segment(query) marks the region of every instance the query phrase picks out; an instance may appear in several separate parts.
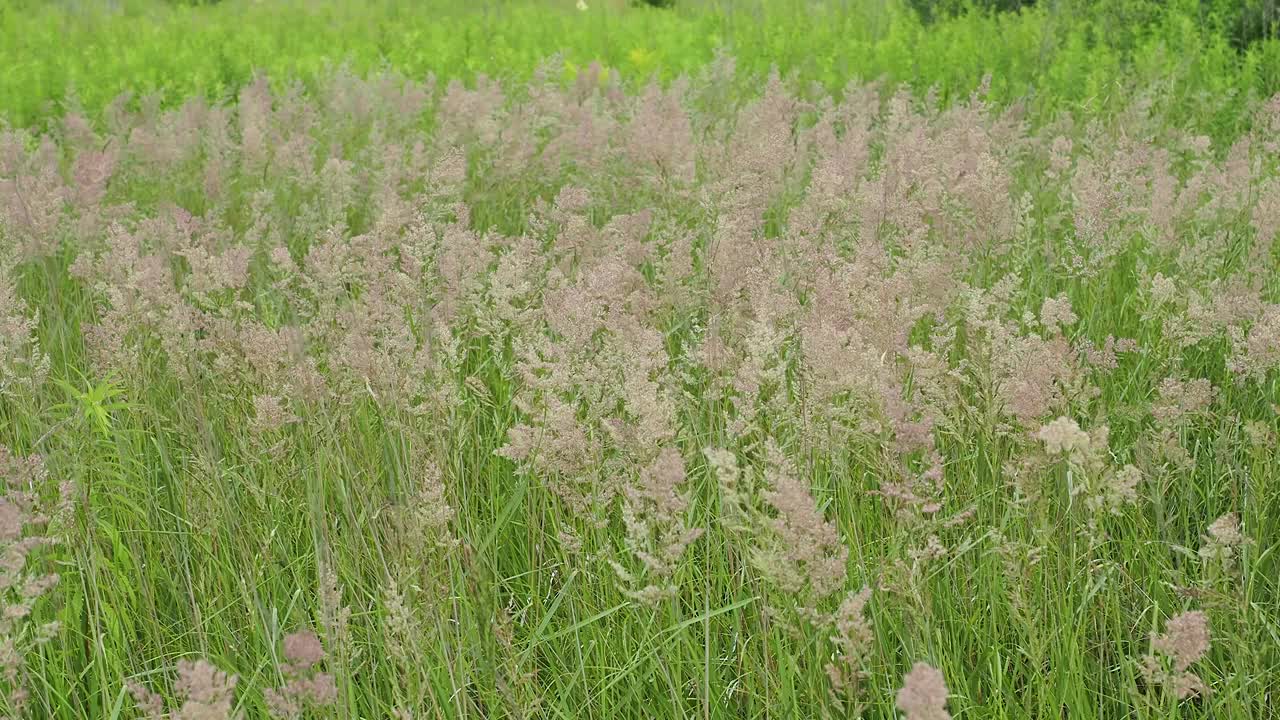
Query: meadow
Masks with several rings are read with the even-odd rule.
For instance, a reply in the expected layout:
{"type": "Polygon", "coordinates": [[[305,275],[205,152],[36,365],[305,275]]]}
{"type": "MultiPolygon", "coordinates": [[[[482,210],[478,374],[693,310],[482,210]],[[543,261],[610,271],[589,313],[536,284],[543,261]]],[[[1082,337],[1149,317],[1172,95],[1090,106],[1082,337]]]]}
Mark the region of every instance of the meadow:
{"type": "Polygon", "coordinates": [[[921,719],[1280,718],[1280,40],[1234,41],[1220,3],[1046,2],[1011,13],[969,7],[923,19],[917,3],[775,0],[638,9],[617,4],[348,2],[14,2],[0,13],[0,438],[0,718],[225,720],[229,718],[892,718],[921,719]]]}

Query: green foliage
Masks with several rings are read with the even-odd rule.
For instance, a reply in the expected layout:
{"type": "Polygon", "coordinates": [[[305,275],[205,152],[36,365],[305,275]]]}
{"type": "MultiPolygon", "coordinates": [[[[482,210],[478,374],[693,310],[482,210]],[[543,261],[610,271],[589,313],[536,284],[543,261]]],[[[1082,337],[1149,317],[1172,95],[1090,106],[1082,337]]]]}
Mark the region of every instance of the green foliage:
{"type": "Polygon", "coordinates": [[[1035,4],[1037,0],[908,0],[909,6],[916,11],[924,22],[929,23],[948,18],[952,18],[967,12],[1004,12],[1015,11],[1021,8],[1035,4]]]}
{"type": "MultiPolygon", "coordinates": [[[[1280,89],[1277,40],[1262,39],[1242,47],[1230,30],[1238,25],[1229,2],[1126,0],[1049,0],[1022,7],[1019,12],[988,12],[1009,6],[1003,2],[946,3],[949,12],[926,24],[919,13],[899,0],[856,2],[761,0],[689,2],[658,12],[602,0],[581,11],[569,0],[552,4],[527,0],[439,1],[426,5],[406,0],[225,1],[215,4],[176,4],[144,0],[120,0],[112,4],[88,1],[0,8],[0,118],[25,127],[78,107],[94,116],[121,93],[158,94],[166,105],[196,93],[214,98],[232,95],[258,72],[308,83],[333,65],[344,63],[359,73],[387,65],[413,76],[471,79],[481,74],[521,81],[548,55],[559,52],[573,68],[600,61],[632,83],[696,72],[721,51],[734,55],[741,69],[759,76],[775,65],[782,73],[838,91],[853,79],[907,83],[921,91],[934,86],[943,100],[967,96],[987,74],[993,75],[993,99],[1004,102],[1033,95],[1033,110],[1047,117],[1067,106],[1103,109],[1122,87],[1164,84],[1165,101],[1192,123],[1216,137],[1238,131],[1241,98],[1270,95],[1280,89]]],[[[1261,18],[1274,17],[1265,0],[1257,1],[1261,18]]]]}
{"type": "Polygon", "coordinates": [[[1280,31],[1280,3],[1276,0],[1201,0],[1201,15],[1214,23],[1218,30],[1229,37],[1234,47],[1243,48],[1266,39],[1274,39],[1280,31]]]}

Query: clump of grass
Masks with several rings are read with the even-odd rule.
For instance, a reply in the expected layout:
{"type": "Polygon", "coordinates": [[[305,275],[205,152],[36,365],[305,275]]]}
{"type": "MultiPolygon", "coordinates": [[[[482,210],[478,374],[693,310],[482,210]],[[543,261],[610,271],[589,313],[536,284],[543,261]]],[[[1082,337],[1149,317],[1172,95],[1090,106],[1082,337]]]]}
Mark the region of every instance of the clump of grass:
{"type": "Polygon", "coordinates": [[[44,128],[0,133],[0,238],[12,257],[3,265],[0,441],[31,461],[5,460],[0,525],[4,712],[44,717],[366,717],[887,715],[928,718],[1182,713],[1186,718],[1265,715],[1280,656],[1270,639],[1277,620],[1277,379],[1280,375],[1275,195],[1280,103],[1250,103],[1248,129],[1229,141],[1210,140],[1140,91],[1104,117],[1085,111],[1041,122],[978,91],[952,104],[902,90],[854,86],[837,98],[774,75],[745,75],[725,55],[699,74],[633,89],[602,65],[563,83],[564,58],[548,60],[527,82],[461,82],[336,70],[307,85],[258,77],[230,100],[113,105],[100,119],[70,111],[44,128]]]}

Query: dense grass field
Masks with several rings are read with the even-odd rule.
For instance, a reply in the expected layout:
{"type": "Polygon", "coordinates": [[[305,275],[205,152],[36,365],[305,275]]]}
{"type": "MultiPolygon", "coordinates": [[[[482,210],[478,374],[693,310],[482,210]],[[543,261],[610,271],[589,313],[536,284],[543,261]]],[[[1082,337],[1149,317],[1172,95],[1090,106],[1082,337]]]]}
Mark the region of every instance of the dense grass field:
{"type": "Polygon", "coordinates": [[[1218,3],[1047,2],[1009,14],[970,9],[921,20],[916,3],[770,0],[651,9],[587,3],[227,2],[210,5],[17,1],[0,11],[0,418],[0,718],[902,718],[1280,718],[1280,80],[1278,41],[1235,42],[1218,3]]]}

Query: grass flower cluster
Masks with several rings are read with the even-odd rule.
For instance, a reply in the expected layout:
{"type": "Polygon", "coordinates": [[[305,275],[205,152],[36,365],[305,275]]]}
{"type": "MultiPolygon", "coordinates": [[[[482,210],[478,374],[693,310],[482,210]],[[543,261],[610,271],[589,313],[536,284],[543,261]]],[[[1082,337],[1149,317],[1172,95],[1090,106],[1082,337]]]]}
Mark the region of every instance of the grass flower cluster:
{"type": "Polygon", "coordinates": [[[309,84],[257,77],[227,101],[111,102],[99,116],[69,110],[37,129],[0,130],[0,614],[0,716],[66,718],[444,718],[549,717],[1266,718],[1280,700],[1280,271],[1280,99],[1249,101],[1240,134],[1212,139],[1137,89],[1113,112],[1030,117],[1023,105],[989,102],[988,83],[952,102],[894,87],[851,84],[835,98],[818,87],[740,70],[726,54],[669,83],[629,85],[597,65],[567,81],[563,58],[542,63],[527,82],[416,80],[391,72],[330,71],[309,84]]]}

